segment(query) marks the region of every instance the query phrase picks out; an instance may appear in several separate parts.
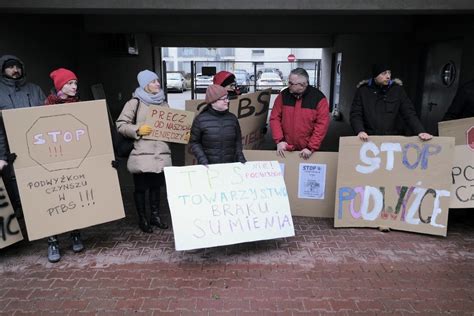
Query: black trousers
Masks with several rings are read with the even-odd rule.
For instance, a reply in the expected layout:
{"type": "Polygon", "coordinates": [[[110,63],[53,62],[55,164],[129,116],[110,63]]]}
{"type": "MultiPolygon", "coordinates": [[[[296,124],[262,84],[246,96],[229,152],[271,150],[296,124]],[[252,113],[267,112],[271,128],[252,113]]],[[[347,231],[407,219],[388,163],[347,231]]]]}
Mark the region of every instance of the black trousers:
{"type": "Polygon", "coordinates": [[[21,202],[18,188],[14,171],[11,163],[10,163],[6,166],[5,166],[1,172],[1,175],[3,180],[12,205],[16,213],[21,209],[21,202]]]}
{"type": "Polygon", "coordinates": [[[164,184],[164,173],[162,172],[160,173],[145,173],[133,174],[134,183],[135,187],[135,193],[145,193],[148,189],[151,191],[159,191],[162,184],[164,184]]]}

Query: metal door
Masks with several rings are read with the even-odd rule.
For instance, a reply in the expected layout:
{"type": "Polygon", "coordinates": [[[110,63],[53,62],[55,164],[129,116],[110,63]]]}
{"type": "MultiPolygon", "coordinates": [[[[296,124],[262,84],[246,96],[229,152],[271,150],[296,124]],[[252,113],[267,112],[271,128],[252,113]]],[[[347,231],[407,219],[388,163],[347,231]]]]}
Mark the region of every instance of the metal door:
{"type": "Polygon", "coordinates": [[[461,63],[462,45],[461,41],[448,41],[446,42],[440,42],[430,45],[427,52],[426,67],[422,100],[421,111],[421,120],[424,126],[430,134],[438,135],[437,123],[441,121],[452,101],[457,90],[459,82],[459,76],[461,63]]]}

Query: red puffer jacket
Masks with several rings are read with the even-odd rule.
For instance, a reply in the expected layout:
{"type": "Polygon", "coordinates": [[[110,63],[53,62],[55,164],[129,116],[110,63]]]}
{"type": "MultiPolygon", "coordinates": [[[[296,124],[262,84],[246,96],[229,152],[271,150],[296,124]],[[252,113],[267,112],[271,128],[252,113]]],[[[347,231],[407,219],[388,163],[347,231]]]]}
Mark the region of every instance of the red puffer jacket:
{"type": "Polygon", "coordinates": [[[302,97],[298,99],[290,93],[288,89],[283,90],[276,99],[270,117],[270,125],[272,132],[272,136],[276,144],[282,141],[288,142],[287,150],[292,151],[307,148],[313,152],[319,149],[329,127],[329,105],[323,93],[314,87],[308,86],[302,97]]]}

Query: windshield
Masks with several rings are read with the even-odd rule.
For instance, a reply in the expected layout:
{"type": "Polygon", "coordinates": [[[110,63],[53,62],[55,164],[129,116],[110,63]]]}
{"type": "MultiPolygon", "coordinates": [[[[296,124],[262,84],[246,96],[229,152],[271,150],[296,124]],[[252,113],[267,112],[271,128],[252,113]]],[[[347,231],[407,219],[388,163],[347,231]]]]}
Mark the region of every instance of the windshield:
{"type": "Polygon", "coordinates": [[[179,80],[181,79],[181,77],[179,73],[168,73],[167,76],[168,79],[172,79],[179,80]]]}
{"type": "Polygon", "coordinates": [[[261,75],[261,79],[275,79],[280,80],[280,78],[277,74],[273,73],[264,73],[261,75]]]}

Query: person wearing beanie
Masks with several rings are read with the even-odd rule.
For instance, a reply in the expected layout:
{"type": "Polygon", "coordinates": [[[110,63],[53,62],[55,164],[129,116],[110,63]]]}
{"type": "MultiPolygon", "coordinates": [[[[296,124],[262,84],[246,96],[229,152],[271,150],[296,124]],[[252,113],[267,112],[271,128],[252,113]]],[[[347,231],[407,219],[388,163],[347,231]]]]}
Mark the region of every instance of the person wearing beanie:
{"type": "MultiPolygon", "coordinates": [[[[11,109],[38,106],[44,104],[45,96],[41,88],[37,85],[26,81],[26,76],[25,65],[18,57],[11,55],[5,55],[0,58],[1,77],[0,75],[0,111],[11,109]]],[[[10,153],[4,126],[1,123],[0,128],[0,172],[3,179],[4,183],[17,217],[22,218],[22,213],[21,204],[14,172],[12,166],[13,157],[10,153]]]]}
{"type": "Polygon", "coordinates": [[[216,73],[213,78],[213,84],[219,85],[223,87],[227,90],[229,98],[231,99],[235,98],[239,95],[241,94],[236,82],[236,78],[234,74],[230,72],[226,71],[221,71],[217,73],[216,73]]]}
{"type": "Polygon", "coordinates": [[[55,70],[50,73],[50,77],[53,81],[55,90],[54,89],[47,98],[45,102],[46,105],[59,104],[65,103],[78,102],[79,100],[77,93],[77,87],[78,83],[77,76],[71,71],[64,68],[60,68],[55,70]]]}
{"type": "Polygon", "coordinates": [[[194,120],[192,125],[190,143],[191,150],[196,159],[198,164],[206,165],[213,164],[238,162],[245,163],[246,161],[242,149],[241,129],[237,117],[229,111],[229,105],[228,92],[224,87],[214,84],[207,87],[205,101],[207,104],[200,113],[194,120]]]}
{"type": "Polygon", "coordinates": [[[299,151],[299,157],[306,160],[310,158],[313,153],[319,149],[327,133],[329,125],[329,107],[328,102],[324,94],[317,88],[309,85],[309,76],[306,70],[302,68],[294,68],[290,73],[288,83],[288,88],[282,90],[275,100],[270,117],[270,125],[278,156],[285,157],[285,151],[299,151]]]}
{"type": "Polygon", "coordinates": [[[164,167],[171,166],[171,151],[169,146],[166,142],[142,138],[148,135],[153,131],[151,126],[145,124],[146,118],[150,105],[156,105],[165,107],[169,107],[165,100],[165,97],[157,74],[149,70],[142,70],[137,76],[139,87],[136,88],[132,98],[124,105],[123,109],[116,122],[118,132],[124,136],[129,138],[134,139],[134,147],[130,154],[127,163],[127,169],[133,175],[134,183],[134,199],[139,221],[139,228],[146,233],[153,233],[152,225],[162,229],[167,229],[168,225],[160,218],[159,203],[160,205],[160,188],[164,183],[164,167]],[[148,219],[146,212],[146,203],[145,199],[146,191],[149,191],[149,205],[152,212],[148,219]]]}
{"type": "MultiPolygon", "coordinates": [[[[77,93],[77,82],[78,84],[77,76],[70,70],[63,68],[58,68],[50,73],[50,77],[53,81],[55,91],[52,91],[50,95],[46,99],[44,104],[49,105],[78,102],[79,100],[77,93]]],[[[47,238],[48,244],[48,261],[53,263],[58,262],[61,258],[61,252],[60,252],[58,236],[51,236],[47,238]]],[[[72,249],[74,253],[78,253],[84,250],[84,247],[79,230],[75,230],[71,232],[70,236],[72,243],[72,249]]]]}
{"type": "Polygon", "coordinates": [[[357,86],[357,88],[350,112],[350,123],[356,135],[363,141],[367,141],[370,135],[403,135],[410,136],[417,135],[421,140],[426,141],[432,138],[432,135],[426,133],[424,128],[417,116],[415,109],[405,92],[402,81],[398,79],[392,79],[390,67],[384,64],[376,64],[372,66],[372,78],[361,82],[357,86]],[[405,124],[409,129],[404,128],[405,124]]]}

